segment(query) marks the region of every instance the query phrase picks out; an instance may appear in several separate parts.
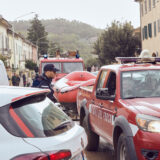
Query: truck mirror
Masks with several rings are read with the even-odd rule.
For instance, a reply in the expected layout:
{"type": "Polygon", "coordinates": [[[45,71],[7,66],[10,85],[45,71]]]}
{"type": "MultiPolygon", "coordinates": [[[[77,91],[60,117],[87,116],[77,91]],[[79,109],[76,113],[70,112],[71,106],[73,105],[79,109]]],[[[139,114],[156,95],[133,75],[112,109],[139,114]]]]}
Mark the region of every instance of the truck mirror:
{"type": "Polygon", "coordinates": [[[110,95],[108,91],[108,88],[98,88],[96,92],[96,98],[104,100],[114,100],[115,99],[115,95],[110,95]]]}

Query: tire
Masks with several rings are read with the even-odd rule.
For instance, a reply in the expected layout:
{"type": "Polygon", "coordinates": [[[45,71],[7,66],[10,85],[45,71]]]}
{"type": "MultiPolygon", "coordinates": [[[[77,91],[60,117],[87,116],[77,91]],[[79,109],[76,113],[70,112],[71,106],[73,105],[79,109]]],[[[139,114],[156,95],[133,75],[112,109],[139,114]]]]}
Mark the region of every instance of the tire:
{"type": "Polygon", "coordinates": [[[119,138],[118,140],[117,151],[117,156],[116,154],[117,160],[130,160],[129,157],[128,147],[127,144],[125,135],[122,133],[119,138]]]}
{"type": "Polygon", "coordinates": [[[88,120],[86,115],[82,123],[82,125],[86,132],[88,139],[88,144],[86,148],[88,151],[96,151],[98,149],[99,143],[99,135],[98,135],[92,131],[89,125],[88,120]]]}

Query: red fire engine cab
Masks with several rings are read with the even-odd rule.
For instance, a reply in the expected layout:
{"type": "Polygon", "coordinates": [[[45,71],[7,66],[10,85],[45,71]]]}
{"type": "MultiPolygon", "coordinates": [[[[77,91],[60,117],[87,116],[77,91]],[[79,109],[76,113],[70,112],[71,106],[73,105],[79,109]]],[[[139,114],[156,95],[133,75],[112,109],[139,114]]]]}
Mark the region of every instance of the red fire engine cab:
{"type": "Polygon", "coordinates": [[[50,58],[46,57],[44,58],[40,58],[40,62],[39,73],[42,74],[43,72],[44,67],[46,64],[50,64],[50,63],[54,64],[54,65],[58,70],[59,68],[59,70],[56,75],[56,78],[52,81],[54,82],[60,79],[66,75],[74,71],[84,71],[84,63],[82,58],[68,58],[70,57],[66,58],[50,58]]]}

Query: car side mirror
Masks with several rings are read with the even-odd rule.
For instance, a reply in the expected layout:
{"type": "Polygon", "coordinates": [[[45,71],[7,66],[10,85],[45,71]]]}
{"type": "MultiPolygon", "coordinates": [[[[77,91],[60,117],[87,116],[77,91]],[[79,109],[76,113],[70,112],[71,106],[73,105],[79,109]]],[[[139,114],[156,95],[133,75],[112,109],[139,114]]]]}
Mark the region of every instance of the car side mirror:
{"type": "Polygon", "coordinates": [[[98,88],[96,92],[96,97],[97,99],[108,100],[114,100],[115,99],[115,95],[110,95],[108,91],[108,88],[98,88]]]}

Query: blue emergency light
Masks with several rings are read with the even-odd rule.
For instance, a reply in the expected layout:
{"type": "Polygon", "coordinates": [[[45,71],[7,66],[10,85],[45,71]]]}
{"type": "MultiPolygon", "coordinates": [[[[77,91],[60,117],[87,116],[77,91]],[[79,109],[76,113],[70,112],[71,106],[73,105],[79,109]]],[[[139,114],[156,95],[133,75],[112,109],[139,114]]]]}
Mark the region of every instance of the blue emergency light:
{"type": "Polygon", "coordinates": [[[48,57],[48,55],[46,53],[43,57],[45,58],[43,59],[47,59],[48,57]]]}

